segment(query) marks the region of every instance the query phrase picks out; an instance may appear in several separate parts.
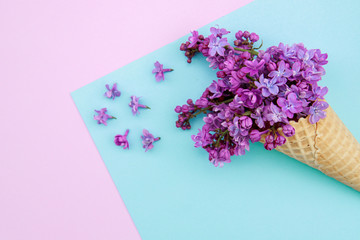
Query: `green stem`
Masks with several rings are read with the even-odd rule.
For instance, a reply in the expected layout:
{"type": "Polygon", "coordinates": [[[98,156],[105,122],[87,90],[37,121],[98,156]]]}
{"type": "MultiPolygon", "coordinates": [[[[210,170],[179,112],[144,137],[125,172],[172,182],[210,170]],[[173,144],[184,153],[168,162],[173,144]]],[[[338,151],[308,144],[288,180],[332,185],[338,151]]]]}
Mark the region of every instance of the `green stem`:
{"type": "Polygon", "coordinates": [[[235,47],[234,46],[234,50],[245,52],[249,52],[250,54],[255,55],[257,56],[258,54],[258,52],[253,49],[246,49],[235,47]]]}

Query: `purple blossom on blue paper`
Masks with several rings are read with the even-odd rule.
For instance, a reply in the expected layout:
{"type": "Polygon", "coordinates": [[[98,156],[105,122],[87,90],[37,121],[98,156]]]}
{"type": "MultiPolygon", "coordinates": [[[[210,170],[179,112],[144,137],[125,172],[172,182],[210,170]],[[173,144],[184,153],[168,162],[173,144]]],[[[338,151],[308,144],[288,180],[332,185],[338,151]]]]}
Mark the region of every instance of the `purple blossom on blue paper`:
{"type": "Polygon", "coordinates": [[[246,62],[245,60],[245,66],[247,67],[244,67],[240,70],[246,73],[249,73],[250,76],[253,76],[257,74],[264,65],[265,64],[265,60],[261,59],[259,63],[257,59],[256,59],[252,61],[247,60],[246,62]]]}
{"type": "Polygon", "coordinates": [[[213,35],[218,37],[221,38],[222,36],[227,34],[231,32],[229,30],[228,32],[225,28],[221,28],[221,30],[219,27],[215,28],[216,27],[212,27],[211,26],[210,31],[213,35]]]}
{"type": "Polygon", "coordinates": [[[106,114],[107,110],[107,108],[103,108],[99,110],[95,110],[95,112],[99,115],[94,115],[94,120],[96,120],[98,124],[105,124],[103,125],[107,126],[107,120],[110,119],[116,119],[116,118],[110,115],[106,114]]]}
{"type": "Polygon", "coordinates": [[[191,35],[188,39],[190,43],[188,46],[188,48],[191,48],[195,46],[199,40],[199,36],[198,31],[192,31],[191,34],[192,32],[192,37],[191,35]]]}
{"type": "Polygon", "coordinates": [[[213,27],[210,34],[205,37],[194,31],[187,41],[180,46],[180,50],[185,52],[188,64],[196,54],[203,55],[210,64],[209,67],[215,69],[217,79],[210,84],[198,99],[189,101],[185,105],[175,107],[178,118],[175,126],[182,129],[191,129],[190,120],[200,114],[204,114],[204,124],[197,134],[192,136],[196,147],[202,147],[208,152],[210,162],[216,166],[221,166],[230,161],[232,155],[244,155],[246,150],[249,150],[249,142],[265,141],[264,146],[267,150],[271,150],[286,143],[286,138],[295,135],[295,128],[289,124],[290,120],[296,122],[308,116],[311,123],[315,123],[326,116],[325,108],[329,105],[322,100],[329,89],[317,85],[325,73],[324,66],[327,62],[327,54],[322,52],[318,49],[308,49],[301,43],[290,45],[281,43],[277,46],[272,46],[264,50],[258,50],[262,44],[258,48],[259,35],[246,31],[237,31],[232,46],[223,35],[230,33],[225,29],[213,27]]]}
{"type": "Polygon", "coordinates": [[[287,99],[283,98],[278,98],[277,102],[278,106],[280,106],[282,110],[287,116],[287,117],[292,118],[295,113],[299,113],[303,110],[302,103],[302,102],[298,100],[296,94],[294,93],[290,93],[287,97],[287,99]]]}
{"type": "Polygon", "coordinates": [[[127,129],[124,135],[119,135],[121,134],[116,135],[114,139],[114,143],[118,146],[123,146],[123,149],[129,149],[129,144],[127,138],[129,131],[129,129],[127,129]]]}
{"type": "Polygon", "coordinates": [[[161,82],[159,81],[164,81],[164,73],[167,72],[173,71],[173,69],[163,69],[163,64],[160,64],[157,60],[154,64],[155,67],[152,72],[153,73],[157,74],[155,75],[156,81],[161,82]]]}
{"type": "Polygon", "coordinates": [[[227,41],[227,38],[218,38],[213,35],[210,36],[209,50],[209,54],[210,56],[214,56],[217,54],[224,56],[225,50],[225,46],[229,45],[227,41]]]}
{"type": "Polygon", "coordinates": [[[145,148],[145,152],[146,152],[154,147],[153,143],[160,140],[160,137],[155,138],[148,130],[144,129],[143,130],[143,135],[141,137],[144,150],[145,148]]]}
{"type": "Polygon", "coordinates": [[[109,86],[109,84],[107,84],[105,85],[107,90],[104,95],[108,98],[112,98],[114,101],[115,97],[119,97],[121,94],[121,92],[117,89],[117,85],[118,84],[114,83],[111,89],[109,86]]]}
{"type": "Polygon", "coordinates": [[[151,108],[147,106],[139,103],[139,101],[140,97],[132,96],[131,97],[131,102],[129,104],[130,108],[131,107],[133,115],[137,115],[138,113],[138,109],[140,108],[144,108],[149,109],[151,108]]]}
{"type": "Polygon", "coordinates": [[[272,125],[279,122],[288,123],[288,121],[287,117],[284,112],[282,112],[280,108],[271,102],[269,107],[268,105],[264,114],[265,117],[270,123],[272,125]]]}
{"type": "Polygon", "coordinates": [[[313,124],[326,117],[326,113],[327,112],[323,111],[329,107],[329,105],[327,102],[321,101],[317,101],[310,107],[309,112],[309,116],[310,114],[309,120],[311,124],[313,124]]]}

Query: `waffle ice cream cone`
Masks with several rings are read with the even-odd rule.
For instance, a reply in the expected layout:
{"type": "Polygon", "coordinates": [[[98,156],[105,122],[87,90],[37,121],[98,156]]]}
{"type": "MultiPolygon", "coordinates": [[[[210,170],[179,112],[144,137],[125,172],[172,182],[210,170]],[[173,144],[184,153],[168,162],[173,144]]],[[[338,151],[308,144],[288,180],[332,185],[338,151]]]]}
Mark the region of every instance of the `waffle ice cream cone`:
{"type": "MultiPolygon", "coordinates": [[[[288,138],[285,144],[275,149],[306,164],[343,183],[360,192],[360,144],[346,127],[331,107],[326,110],[327,116],[315,124],[310,124],[308,118],[303,118],[296,122],[289,122],[295,129],[295,135],[288,138]]],[[[282,128],[278,130],[282,135],[282,128]]]]}

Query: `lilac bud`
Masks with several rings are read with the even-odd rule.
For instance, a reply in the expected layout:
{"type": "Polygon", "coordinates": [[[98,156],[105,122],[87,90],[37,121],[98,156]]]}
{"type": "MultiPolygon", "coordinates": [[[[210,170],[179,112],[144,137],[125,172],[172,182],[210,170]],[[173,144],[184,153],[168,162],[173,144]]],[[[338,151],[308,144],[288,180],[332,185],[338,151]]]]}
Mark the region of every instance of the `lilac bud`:
{"type": "Polygon", "coordinates": [[[226,77],[226,73],[223,71],[219,71],[216,73],[218,78],[225,78],[226,77]]]}
{"type": "Polygon", "coordinates": [[[181,111],[181,106],[176,106],[175,111],[176,113],[180,113],[181,111]]]}
{"type": "Polygon", "coordinates": [[[252,125],[252,119],[250,117],[246,116],[242,116],[241,118],[240,116],[240,120],[239,118],[241,128],[246,129],[250,129],[252,125]]]}
{"type": "Polygon", "coordinates": [[[270,71],[275,71],[277,68],[277,66],[274,62],[270,61],[269,62],[267,65],[267,69],[270,71]]]}
{"type": "Polygon", "coordinates": [[[250,59],[251,55],[249,52],[242,52],[241,54],[241,58],[244,59],[250,59]]]}
{"type": "Polygon", "coordinates": [[[188,48],[187,47],[183,42],[180,47],[181,52],[182,51],[184,51],[188,48]]]}
{"type": "Polygon", "coordinates": [[[255,33],[251,33],[250,36],[250,41],[253,42],[257,42],[259,40],[259,36],[255,33]]]}
{"type": "Polygon", "coordinates": [[[238,31],[235,35],[236,39],[241,40],[243,35],[243,32],[242,31],[238,31]]]}
{"type": "Polygon", "coordinates": [[[182,107],[182,111],[183,113],[187,113],[189,110],[189,106],[184,104],[182,107]]]}
{"type": "Polygon", "coordinates": [[[275,141],[276,146],[280,146],[284,144],[285,144],[286,140],[287,139],[283,136],[278,134],[278,135],[275,141]]]}
{"type": "Polygon", "coordinates": [[[208,100],[205,98],[201,98],[197,100],[196,99],[195,105],[200,108],[206,108],[208,105],[208,100]]]}
{"type": "Polygon", "coordinates": [[[286,137],[290,137],[294,135],[295,134],[295,130],[293,126],[289,125],[284,125],[282,128],[283,133],[286,137]]]}
{"type": "Polygon", "coordinates": [[[244,31],[243,35],[245,38],[249,38],[250,37],[250,33],[248,31],[244,31]]]}
{"type": "Polygon", "coordinates": [[[271,132],[271,134],[267,135],[265,139],[265,143],[264,146],[266,150],[271,150],[275,148],[276,147],[274,143],[274,136],[271,132]]]}
{"type": "Polygon", "coordinates": [[[250,139],[252,143],[260,141],[261,139],[262,132],[259,131],[255,129],[256,130],[252,130],[250,133],[250,139]]]}
{"type": "Polygon", "coordinates": [[[187,104],[192,105],[193,105],[193,100],[192,99],[188,99],[187,102],[187,104]]]}

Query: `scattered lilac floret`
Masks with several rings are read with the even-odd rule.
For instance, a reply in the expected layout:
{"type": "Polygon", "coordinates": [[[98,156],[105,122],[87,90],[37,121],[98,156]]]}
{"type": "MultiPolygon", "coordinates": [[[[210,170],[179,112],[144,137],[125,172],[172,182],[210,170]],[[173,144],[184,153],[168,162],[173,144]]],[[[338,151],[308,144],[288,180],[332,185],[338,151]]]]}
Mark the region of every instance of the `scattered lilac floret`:
{"type": "Polygon", "coordinates": [[[152,72],[153,73],[157,74],[155,75],[156,81],[161,82],[159,81],[164,81],[164,73],[166,72],[170,72],[174,70],[172,69],[163,69],[163,64],[160,64],[157,60],[154,64],[155,67],[152,72]]]}
{"type": "Polygon", "coordinates": [[[105,124],[103,125],[107,126],[107,120],[110,119],[116,119],[116,118],[110,115],[106,114],[107,110],[106,108],[102,108],[101,110],[95,110],[95,112],[99,115],[94,115],[94,120],[97,120],[97,123],[100,124],[105,124]]]}
{"type": "Polygon", "coordinates": [[[104,95],[108,98],[112,98],[114,101],[115,97],[118,97],[122,94],[121,93],[117,88],[117,84],[115,82],[110,90],[110,88],[108,84],[105,85],[108,91],[106,91],[104,95]]]}
{"type": "Polygon", "coordinates": [[[143,135],[141,137],[144,150],[145,148],[145,152],[146,152],[154,147],[153,143],[160,140],[160,137],[154,138],[154,137],[151,133],[150,134],[148,130],[144,129],[143,130],[143,135]]]}
{"type": "Polygon", "coordinates": [[[147,106],[139,103],[139,101],[140,97],[132,96],[131,97],[131,103],[130,101],[129,105],[132,109],[132,111],[133,115],[137,115],[139,113],[138,110],[140,108],[144,108],[149,109],[151,108],[147,106]]]}
{"type": "Polygon", "coordinates": [[[114,139],[114,143],[118,146],[123,146],[123,149],[129,149],[129,144],[127,138],[129,131],[129,129],[127,129],[124,135],[116,135],[114,139]]]}

